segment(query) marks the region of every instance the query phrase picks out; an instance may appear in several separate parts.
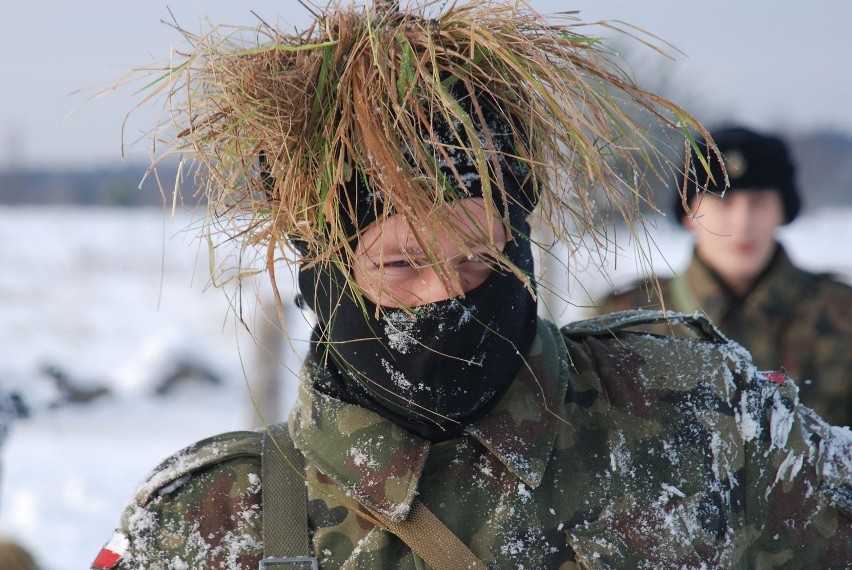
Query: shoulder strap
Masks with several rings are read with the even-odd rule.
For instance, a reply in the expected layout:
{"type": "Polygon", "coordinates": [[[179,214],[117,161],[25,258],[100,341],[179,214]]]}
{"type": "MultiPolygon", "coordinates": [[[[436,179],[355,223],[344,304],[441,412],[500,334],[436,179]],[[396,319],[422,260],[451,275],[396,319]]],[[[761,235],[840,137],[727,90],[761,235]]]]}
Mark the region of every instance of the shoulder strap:
{"type": "MultiPolygon", "coordinates": [[[[278,423],[268,427],[263,440],[262,465],[262,487],[264,556],[259,570],[307,568],[318,570],[318,560],[311,555],[307,517],[307,492],[303,472],[304,458],[294,445],[286,423],[278,423]]],[[[485,566],[462,541],[419,501],[415,501],[407,519],[403,521],[394,521],[376,512],[370,512],[379,524],[402,540],[435,570],[454,570],[458,568],[484,570],[485,566]]]]}
{"type": "Polygon", "coordinates": [[[461,540],[420,501],[415,500],[407,519],[400,521],[395,521],[373,510],[371,514],[378,519],[382,526],[402,540],[435,570],[456,570],[460,568],[472,570],[485,570],[485,566],[461,540]]]}
{"type": "Polygon", "coordinates": [[[304,458],[295,447],[289,434],[286,421],[268,426],[263,438],[262,461],[262,490],[264,557],[260,564],[260,569],[318,569],[318,561],[312,554],[309,540],[307,502],[307,491],[304,476],[304,458]]]}

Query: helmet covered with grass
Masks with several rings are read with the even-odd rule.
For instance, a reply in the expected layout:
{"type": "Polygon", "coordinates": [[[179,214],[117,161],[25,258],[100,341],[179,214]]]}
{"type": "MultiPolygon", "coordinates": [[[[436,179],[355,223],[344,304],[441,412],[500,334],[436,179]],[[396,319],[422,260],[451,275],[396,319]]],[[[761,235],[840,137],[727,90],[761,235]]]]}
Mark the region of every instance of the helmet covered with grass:
{"type": "Polygon", "coordinates": [[[646,202],[645,175],[667,176],[667,162],[646,137],[648,117],[691,140],[688,127],[702,128],[676,105],[639,88],[614,63],[611,52],[597,38],[582,33],[582,25],[571,12],[547,19],[521,2],[474,1],[463,3],[424,2],[402,8],[383,2],[365,6],[331,4],[304,30],[288,34],[264,22],[255,28],[216,27],[204,36],[189,35],[191,50],[171,65],[154,88],[165,96],[176,135],[159,141],[186,163],[199,165],[194,180],[209,203],[208,230],[236,239],[260,253],[261,263],[274,274],[275,263],[294,260],[302,265],[347,263],[359,233],[370,223],[403,212],[424,236],[449,229],[445,218],[430,214],[447,202],[473,192],[497,203],[507,231],[512,233],[512,213],[539,205],[540,220],[559,237],[600,232],[606,210],[632,221],[646,202]]]}

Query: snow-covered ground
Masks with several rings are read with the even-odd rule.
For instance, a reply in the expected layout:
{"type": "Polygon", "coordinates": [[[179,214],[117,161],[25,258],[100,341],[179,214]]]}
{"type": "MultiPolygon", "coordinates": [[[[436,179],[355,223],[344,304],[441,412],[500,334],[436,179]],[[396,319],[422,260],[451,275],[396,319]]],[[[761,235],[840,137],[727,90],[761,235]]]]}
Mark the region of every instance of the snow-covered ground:
{"type": "MultiPolygon", "coordinates": [[[[245,378],[255,372],[262,351],[236,323],[224,292],[208,286],[206,245],[200,248],[188,214],[172,220],[160,210],[0,208],[0,386],[20,392],[32,409],[31,417],[16,421],[2,450],[2,475],[0,479],[0,534],[17,538],[35,553],[45,570],[79,570],[87,567],[118,521],[122,506],[145,473],[171,452],[200,438],[226,430],[247,428],[254,421],[245,378]],[[109,387],[110,394],[85,404],[52,408],[51,403],[57,395],[43,367],[50,364],[63,368],[76,383],[109,387]],[[189,380],[167,396],[156,396],[152,389],[181,361],[204,366],[225,380],[220,386],[189,380]]],[[[852,209],[806,216],[782,233],[791,257],[807,268],[837,270],[852,283],[852,255],[849,250],[852,209]]],[[[692,245],[684,231],[663,225],[655,238],[662,252],[654,255],[653,265],[660,272],[684,265],[692,245]]],[[[626,245],[622,256],[606,256],[616,286],[632,279],[636,271],[632,245],[626,245]]],[[[580,257],[570,265],[593,297],[609,287],[597,271],[583,271],[591,262],[580,257]]],[[[589,304],[575,278],[564,278],[577,305],[589,304]]],[[[562,321],[584,314],[580,308],[565,304],[557,310],[562,321]]],[[[293,378],[285,372],[281,406],[285,408],[292,394],[293,378]]],[[[302,322],[294,322],[293,338],[304,339],[308,327],[302,322]]],[[[242,309],[246,320],[259,322],[250,303],[242,309]]],[[[294,356],[289,356],[281,369],[292,368],[294,356]]]]}

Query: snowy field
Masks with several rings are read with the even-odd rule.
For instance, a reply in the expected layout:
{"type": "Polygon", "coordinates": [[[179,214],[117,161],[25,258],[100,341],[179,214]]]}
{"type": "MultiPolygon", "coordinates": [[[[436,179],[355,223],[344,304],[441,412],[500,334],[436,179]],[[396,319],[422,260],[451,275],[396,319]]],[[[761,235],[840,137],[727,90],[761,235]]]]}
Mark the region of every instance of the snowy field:
{"type": "MultiPolygon", "coordinates": [[[[198,244],[188,215],[172,220],[158,210],[0,208],[0,386],[20,392],[32,415],[14,423],[2,451],[2,475],[0,479],[0,534],[17,538],[34,552],[45,570],[79,570],[87,567],[118,521],[122,506],[145,473],[167,455],[185,445],[216,432],[249,427],[255,423],[246,380],[256,374],[265,353],[237,325],[223,291],[209,287],[206,249],[198,244]],[[65,370],[73,382],[84,387],[106,387],[110,393],[85,404],[54,406],[59,394],[44,368],[50,364],[65,370]],[[207,370],[224,379],[218,386],[191,377],[166,395],[155,395],[155,388],[180,363],[207,370]]],[[[849,249],[852,209],[805,216],[783,232],[783,240],[792,258],[808,269],[837,271],[852,283],[852,254],[849,249]]],[[[692,247],[686,233],[664,225],[654,237],[660,247],[652,263],[661,274],[684,264],[692,247]]],[[[632,246],[626,243],[623,254],[606,256],[617,286],[631,280],[637,271],[632,246]]],[[[569,266],[593,297],[606,291],[608,284],[580,257],[569,266]]],[[[285,388],[279,402],[284,409],[292,398],[293,379],[287,371],[299,357],[287,354],[280,367],[285,388]]],[[[574,277],[562,279],[572,293],[567,299],[579,306],[590,303],[574,277]]],[[[583,315],[580,307],[550,301],[561,322],[583,315]]],[[[292,325],[294,339],[304,339],[308,327],[298,317],[292,325]]],[[[242,310],[248,321],[258,320],[249,303],[242,310]]],[[[558,270],[551,270],[551,280],[560,282],[558,270]]],[[[284,299],[292,299],[292,291],[283,290],[284,299]]]]}

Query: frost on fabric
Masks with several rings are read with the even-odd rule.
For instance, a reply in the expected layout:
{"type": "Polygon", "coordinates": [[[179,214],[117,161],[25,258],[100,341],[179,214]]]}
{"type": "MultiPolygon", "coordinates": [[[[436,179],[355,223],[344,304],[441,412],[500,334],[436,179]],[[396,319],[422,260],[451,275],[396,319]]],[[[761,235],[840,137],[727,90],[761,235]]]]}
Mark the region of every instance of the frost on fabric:
{"type": "MultiPolygon", "coordinates": [[[[145,564],[146,556],[150,556],[154,546],[154,537],[159,525],[156,515],[139,506],[134,503],[126,509],[124,522],[125,528],[131,540],[132,548],[128,551],[127,559],[130,566],[136,568],[148,568],[149,566],[145,564]]],[[[157,566],[150,566],[151,570],[156,570],[157,566]]]]}
{"type": "Polygon", "coordinates": [[[788,450],[786,457],[778,468],[776,473],[776,477],[772,485],[765,491],[765,497],[768,497],[773,487],[780,482],[793,480],[801,469],[805,458],[803,453],[798,453],[792,450],[788,450]]]}
{"type": "Polygon", "coordinates": [[[657,500],[653,503],[657,506],[661,506],[669,502],[673,497],[684,498],[686,495],[681,490],[674,486],[666,483],[661,483],[661,493],[657,500]]]}
{"type": "MultiPolygon", "coordinates": [[[[665,542],[672,545],[687,544],[692,542],[695,537],[700,535],[704,532],[701,526],[702,514],[700,505],[689,501],[681,502],[672,500],[676,497],[684,499],[685,493],[670,485],[662,484],[658,499],[654,503],[652,508],[656,509],[654,516],[648,518],[657,518],[663,522],[661,528],[674,536],[674,540],[665,542]]],[[[648,532],[653,532],[653,528],[648,528],[648,532]]]]}
{"type": "Polygon", "coordinates": [[[627,439],[623,432],[619,431],[614,434],[611,442],[610,459],[610,467],[613,472],[629,473],[632,469],[633,461],[631,452],[627,443],[627,439]]]}
{"type": "MultiPolygon", "coordinates": [[[[763,379],[765,373],[758,372],[750,354],[745,348],[734,342],[729,342],[721,346],[720,351],[732,365],[733,373],[740,375],[752,382],[756,381],[760,384],[757,389],[745,390],[739,404],[737,418],[741,436],[745,442],[753,441],[760,436],[764,424],[765,402],[771,401],[769,412],[769,429],[772,448],[780,449],[785,447],[794,421],[794,411],[789,403],[775,386],[763,379]]],[[[796,390],[794,386],[787,388],[796,390]]],[[[732,379],[731,385],[735,386],[732,379]]]]}
{"type": "Polygon", "coordinates": [[[712,350],[717,350],[730,365],[723,370],[725,382],[725,386],[727,391],[725,395],[730,398],[737,391],[737,384],[735,375],[740,375],[747,378],[753,378],[757,372],[750,353],[741,345],[732,341],[719,346],[714,346],[712,350]]]}
{"type": "Polygon", "coordinates": [[[250,485],[250,487],[246,490],[250,493],[256,493],[260,491],[261,487],[261,480],[259,475],[255,473],[249,473],[247,477],[250,485]]]}
{"type": "Polygon", "coordinates": [[[186,475],[176,479],[170,483],[158,490],[158,495],[166,495],[170,494],[178,489],[184,485],[189,479],[191,475],[186,475]]]}
{"type": "Polygon", "coordinates": [[[772,447],[780,449],[786,447],[787,443],[794,420],[794,415],[793,411],[785,401],[777,390],[773,390],[769,421],[770,438],[772,447]]]}
{"type": "Polygon", "coordinates": [[[183,476],[207,464],[211,458],[222,454],[225,447],[215,444],[211,444],[201,452],[185,450],[174,455],[170,458],[168,463],[160,466],[154,472],[139,488],[137,495],[144,496],[149,496],[155,493],[162,495],[173,492],[188,480],[183,476]]]}
{"type": "Polygon", "coordinates": [[[710,438],[710,450],[712,454],[713,460],[710,465],[712,470],[716,487],[713,491],[722,492],[721,486],[718,482],[725,480],[732,481],[736,481],[736,468],[731,462],[731,454],[729,450],[732,443],[724,439],[718,431],[712,431],[710,438]]]}
{"type": "MultiPolygon", "coordinates": [[[[220,565],[222,569],[241,569],[241,565],[238,562],[239,557],[246,552],[257,551],[261,551],[263,547],[263,543],[250,535],[238,533],[228,533],[223,536],[221,544],[218,548],[222,551],[223,555],[219,557],[222,561],[220,565]]],[[[244,512],[243,515],[249,514],[244,512]]]]}
{"type": "Polygon", "coordinates": [[[381,360],[382,365],[394,384],[402,391],[412,391],[415,387],[407,378],[403,373],[395,369],[390,362],[383,358],[381,360]]]}
{"type": "Polygon", "coordinates": [[[377,469],[379,466],[378,462],[373,458],[370,455],[364,448],[355,447],[351,447],[349,451],[349,455],[354,464],[359,467],[368,467],[372,469],[377,469]]]}
{"type": "MultiPolygon", "coordinates": [[[[198,535],[197,523],[189,521],[182,521],[178,523],[161,524],[160,519],[157,514],[137,505],[125,518],[126,529],[132,543],[131,554],[128,560],[128,567],[149,570],[193,570],[205,567],[204,558],[208,550],[198,535]],[[182,547],[178,555],[173,551],[166,552],[162,550],[163,542],[172,545],[180,542],[182,547]]],[[[243,570],[236,566],[233,570],[243,570]]]]}
{"type": "MultiPolygon", "coordinates": [[[[158,503],[164,499],[157,499],[146,507],[134,502],[125,509],[123,525],[131,544],[126,560],[128,567],[141,570],[206,570],[211,569],[234,570],[254,570],[254,564],[248,567],[239,560],[249,554],[262,552],[263,544],[253,532],[260,523],[260,505],[253,505],[232,514],[233,528],[214,535],[201,533],[203,519],[174,516],[185,508],[168,500],[162,508],[158,503]]],[[[259,491],[260,479],[255,477],[246,493],[251,494],[259,491]]]]}
{"type": "MultiPolygon", "coordinates": [[[[463,325],[467,324],[473,317],[473,308],[469,308],[464,306],[459,303],[456,303],[457,307],[461,312],[458,318],[458,322],[455,328],[459,328],[463,325]]],[[[492,327],[494,323],[490,323],[490,327],[492,327]]]]}
{"type": "Polygon", "coordinates": [[[668,568],[689,569],[730,568],[735,546],[731,530],[726,530],[724,535],[716,535],[705,528],[702,521],[717,518],[720,514],[719,508],[697,498],[689,496],[680,489],[670,484],[660,483],[656,497],[646,504],[623,505],[627,510],[616,509],[587,526],[582,524],[566,531],[572,537],[578,560],[593,568],[624,568],[649,569],[668,568]],[[640,553],[648,558],[628,561],[629,553],[640,553]],[[693,545],[709,544],[708,539],[713,545],[712,550],[693,545]],[[602,557],[606,559],[602,564],[593,563],[602,557]]]}
{"type": "Polygon", "coordinates": [[[511,555],[516,555],[520,554],[524,552],[528,549],[528,545],[523,541],[519,539],[515,539],[504,542],[501,548],[501,553],[511,555]]]}
{"type": "MultiPolygon", "coordinates": [[[[821,452],[823,459],[823,476],[835,477],[839,480],[848,480],[852,471],[852,431],[847,427],[833,426],[829,426],[823,422],[824,426],[828,428],[831,436],[821,441],[821,452]]],[[[810,412],[815,416],[814,412],[810,412]]]]}
{"type": "Polygon", "coordinates": [[[407,354],[411,347],[419,343],[412,335],[414,325],[416,321],[409,315],[403,311],[385,311],[382,316],[384,323],[384,331],[389,344],[390,348],[397,351],[402,354],[407,354]]]}
{"type": "MultiPolygon", "coordinates": [[[[355,568],[358,560],[364,553],[381,548],[383,530],[376,527],[360,539],[355,545],[349,558],[342,566],[345,568],[355,568]]],[[[330,556],[332,552],[328,551],[328,553],[324,552],[325,556],[330,556]]]]}
{"type": "Polygon", "coordinates": [[[413,315],[406,311],[393,309],[383,311],[381,318],[384,326],[384,333],[390,348],[402,354],[406,354],[414,347],[427,342],[419,328],[418,315],[439,319],[438,332],[445,333],[451,333],[457,331],[474,317],[472,310],[457,302],[448,303],[441,302],[422,305],[417,308],[417,315],[413,315]]]}
{"type": "MultiPolygon", "coordinates": [[[[777,387],[767,383],[759,392],[769,404],[767,410],[771,449],[777,450],[782,458],[776,472],[774,480],[765,491],[767,497],[774,487],[795,480],[805,465],[815,465],[819,474],[819,482],[807,483],[809,495],[820,491],[833,505],[852,512],[852,432],[848,428],[829,425],[812,410],[804,406],[795,404],[789,397],[785,397],[777,387]]],[[[795,386],[784,387],[796,394],[795,386]]]]}
{"type": "Polygon", "coordinates": [[[748,442],[753,441],[758,438],[761,432],[763,410],[763,393],[759,390],[745,390],[740,398],[739,407],[736,411],[737,423],[743,442],[748,442]]]}
{"type": "Polygon", "coordinates": [[[832,504],[848,512],[852,512],[852,432],[848,427],[830,426],[814,412],[807,408],[802,408],[803,421],[822,436],[818,443],[820,459],[821,490],[832,504]]]}

